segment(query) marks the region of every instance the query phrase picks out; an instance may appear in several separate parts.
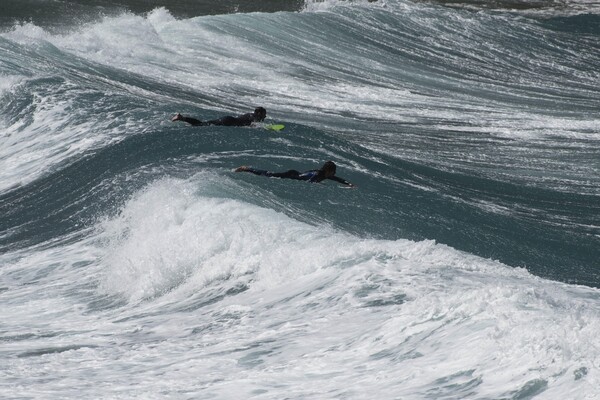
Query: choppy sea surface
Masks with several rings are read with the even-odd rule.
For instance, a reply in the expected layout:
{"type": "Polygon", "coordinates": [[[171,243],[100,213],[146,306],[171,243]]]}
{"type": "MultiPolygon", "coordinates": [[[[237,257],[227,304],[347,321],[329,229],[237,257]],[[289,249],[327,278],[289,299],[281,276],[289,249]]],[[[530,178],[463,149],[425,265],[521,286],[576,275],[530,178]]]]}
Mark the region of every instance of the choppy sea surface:
{"type": "Polygon", "coordinates": [[[143,1],[2,0],[0,11],[0,397],[4,399],[284,399],[598,399],[600,393],[600,3],[592,1],[297,1],[143,1]],[[337,174],[358,186],[352,190],[330,182],[312,184],[232,172],[240,164],[274,171],[315,169],[328,159],[337,162],[337,174]],[[169,120],[177,112],[203,119],[250,112],[258,105],[268,109],[268,122],[287,125],[280,133],[256,127],[194,127],[169,120]]]}

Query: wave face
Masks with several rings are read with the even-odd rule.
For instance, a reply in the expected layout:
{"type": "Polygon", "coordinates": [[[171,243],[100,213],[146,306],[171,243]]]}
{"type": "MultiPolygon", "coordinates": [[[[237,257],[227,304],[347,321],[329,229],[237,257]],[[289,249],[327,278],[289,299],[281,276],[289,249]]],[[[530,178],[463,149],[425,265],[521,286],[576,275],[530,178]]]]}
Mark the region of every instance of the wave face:
{"type": "Polygon", "coordinates": [[[595,398],[599,386],[600,262],[600,14],[593,2],[505,5],[498,3],[440,5],[435,3],[343,1],[264,3],[259,10],[181,1],[147,12],[153,2],[31,2],[30,13],[8,1],[0,27],[0,290],[3,398],[134,398],[373,398],[536,398],[595,398]],[[359,186],[354,189],[232,173],[241,164],[274,171],[315,169],[328,159],[337,162],[337,174],[359,186]],[[195,127],[169,121],[175,111],[203,119],[248,112],[260,104],[268,110],[269,121],[287,125],[280,133],[257,128],[195,127]]]}

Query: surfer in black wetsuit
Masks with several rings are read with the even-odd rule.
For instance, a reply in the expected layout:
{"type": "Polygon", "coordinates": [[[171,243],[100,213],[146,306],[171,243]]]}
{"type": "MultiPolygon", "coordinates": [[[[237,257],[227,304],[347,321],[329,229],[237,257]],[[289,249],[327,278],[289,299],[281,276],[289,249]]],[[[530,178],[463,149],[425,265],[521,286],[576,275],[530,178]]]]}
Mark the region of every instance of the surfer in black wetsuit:
{"type": "Polygon", "coordinates": [[[241,115],[236,117],[232,116],[225,116],[218,119],[206,121],[202,121],[194,118],[182,116],[181,114],[177,113],[172,119],[173,122],[178,121],[183,121],[195,126],[219,125],[220,126],[249,126],[254,122],[262,122],[266,117],[266,109],[262,107],[257,107],[254,112],[241,115]]]}
{"type": "Polygon", "coordinates": [[[336,167],[335,163],[331,161],[326,161],[320,169],[316,170],[312,170],[300,173],[298,170],[290,170],[283,172],[272,172],[253,168],[246,166],[241,166],[234,170],[234,172],[248,172],[262,176],[299,180],[318,183],[326,179],[330,179],[350,187],[354,187],[356,186],[340,177],[335,176],[336,171],[336,167]]]}

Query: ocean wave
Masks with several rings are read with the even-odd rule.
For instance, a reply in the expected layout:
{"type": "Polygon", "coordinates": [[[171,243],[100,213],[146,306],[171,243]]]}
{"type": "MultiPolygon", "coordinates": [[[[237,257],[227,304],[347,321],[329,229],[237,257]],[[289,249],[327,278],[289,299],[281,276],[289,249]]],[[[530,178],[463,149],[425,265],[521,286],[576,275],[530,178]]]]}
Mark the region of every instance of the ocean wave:
{"type": "MultiPolygon", "coordinates": [[[[594,398],[600,383],[598,261],[600,248],[598,86],[600,61],[595,16],[479,8],[475,11],[432,3],[400,1],[319,2],[295,12],[221,12],[227,1],[202,16],[178,14],[189,2],[182,0],[146,13],[129,6],[83,12],[79,21],[47,14],[42,20],[31,6],[31,20],[0,18],[0,296],[2,356],[0,398],[157,398],[437,398],[594,398]],[[286,125],[279,133],[256,127],[191,126],[169,120],[177,112],[203,119],[248,112],[259,104],[267,108],[269,121],[286,125]],[[336,162],[338,175],[357,185],[351,190],[328,180],[318,184],[232,172],[241,164],[274,171],[317,169],[326,159],[336,162]]],[[[66,1],[45,2],[52,10],[76,2],[66,1]]],[[[281,7],[281,2],[262,2],[256,7],[281,7]]]]}
{"type": "Polygon", "coordinates": [[[134,397],[185,390],[188,394],[228,396],[232,393],[266,393],[297,398],[335,392],[361,398],[377,392],[380,398],[431,394],[466,397],[499,397],[527,393],[553,397],[573,393],[593,397],[597,375],[598,290],[543,280],[520,270],[427,241],[365,239],[321,225],[303,224],[283,214],[236,199],[213,196],[219,182],[203,175],[188,179],[164,178],[141,189],[123,205],[119,214],[99,222],[89,239],[23,255],[17,260],[2,254],[4,281],[2,300],[14,303],[4,328],[12,334],[1,336],[8,356],[2,371],[16,379],[25,379],[20,372],[26,362],[29,382],[19,393],[32,396],[43,390],[64,398],[75,397],[84,387],[80,378],[68,385],[42,379],[51,364],[64,376],[111,380],[110,388],[95,384],[92,394],[134,397]],[[185,364],[191,375],[206,377],[202,385],[190,385],[190,375],[172,367],[185,364]],[[128,371],[127,384],[118,380],[113,368],[128,371]],[[286,387],[272,387],[272,378],[286,387]]]}

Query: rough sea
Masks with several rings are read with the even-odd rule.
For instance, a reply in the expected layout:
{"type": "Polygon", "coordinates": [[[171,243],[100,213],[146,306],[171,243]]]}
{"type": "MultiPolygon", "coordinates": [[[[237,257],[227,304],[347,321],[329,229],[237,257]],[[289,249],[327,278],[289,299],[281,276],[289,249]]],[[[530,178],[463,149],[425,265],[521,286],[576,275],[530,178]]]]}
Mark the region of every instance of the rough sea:
{"type": "Polygon", "coordinates": [[[600,399],[600,2],[585,0],[325,1],[0,0],[0,399],[476,399],[600,399]],[[329,181],[317,184],[232,172],[240,164],[275,171],[315,169],[328,159],[337,163],[337,174],[358,186],[350,189],[329,181]],[[267,123],[286,124],[281,133],[255,127],[196,127],[169,121],[176,112],[205,120],[250,112],[259,105],[268,109],[267,123]]]}

